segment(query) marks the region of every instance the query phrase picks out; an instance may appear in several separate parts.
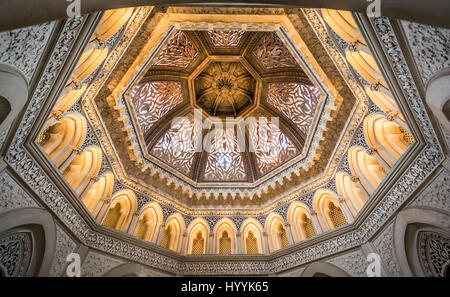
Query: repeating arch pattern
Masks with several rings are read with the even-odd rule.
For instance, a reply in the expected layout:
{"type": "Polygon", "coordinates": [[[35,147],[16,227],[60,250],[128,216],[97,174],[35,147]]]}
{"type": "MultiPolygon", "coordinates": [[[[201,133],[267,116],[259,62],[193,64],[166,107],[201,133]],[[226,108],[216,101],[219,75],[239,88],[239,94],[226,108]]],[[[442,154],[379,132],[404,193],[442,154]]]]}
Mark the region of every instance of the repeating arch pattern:
{"type": "Polygon", "coordinates": [[[63,175],[69,184],[75,192],[79,195],[85,190],[89,183],[95,180],[95,178],[98,173],[100,169],[102,157],[102,153],[100,148],[96,146],[88,148],[83,152],[75,157],[67,168],[64,170],[63,175]]]}
{"type": "Polygon", "coordinates": [[[403,132],[400,126],[393,122],[386,119],[385,115],[379,114],[372,114],[364,119],[364,132],[365,138],[369,146],[375,149],[375,151],[391,168],[395,163],[408,148],[408,144],[405,139],[405,132],[403,132]]]}
{"type": "Polygon", "coordinates": [[[208,248],[210,243],[209,240],[209,232],[210,234],[209,226],[207,221],[201,218],[196,218],[198,219],[193,220],[187,229],[188,247],[187,254],[209,254],[208,248]]]}
{"type": "Polygon", "coordinates": [[[348,152],[348,160],[351,172],[358,179],[369,194],[372,194],[384,178],[386,175],[386,171],[379,163],[375,157],[370,155],[363,149],[359,147],[351,147],[348,152]]]}
{"type": "Polygon", "coordinates": [[[133,215],[136,211],[136,198],[134,194],[131,190],[122,190],[114,194],[109,205],[108,205],[106,214],[102,221],[103,225],[113,228],[113,229],[125,231],[128,227],[131,221],[133,215]]]}
{"type": "Polygon", "coordinates": [[[59,121],[48,127],[39,137],[38,142],[57,167],[59,167],[65,163],[81,146],[86,136],[87,126],[86,120],[81,114],[71,113],[65,116],[59,121]]]}

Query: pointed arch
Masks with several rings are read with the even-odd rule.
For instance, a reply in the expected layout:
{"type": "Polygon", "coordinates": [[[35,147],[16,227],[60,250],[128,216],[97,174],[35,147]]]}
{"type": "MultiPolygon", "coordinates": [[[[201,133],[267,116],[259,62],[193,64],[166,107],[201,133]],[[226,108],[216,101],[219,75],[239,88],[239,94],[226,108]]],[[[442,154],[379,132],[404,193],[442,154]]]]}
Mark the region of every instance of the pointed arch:
{"type": "Polygon", "coordinates": [[[100,177],[98,181],[93,184],[89,189],[86,194],[82,199],[82,202],[93,216],[95,218],[100,210],[97,206],[100,201],[104,201],[108,200],[111,196],[113,190],[114,184],[114,176],[111,172],[107,172],[100,177]]]}
{"type": "Polygon", "coordinates": [[[115,9],[106,11],[102,17],[99,24],[96,29],[95,33],[93,34],[94,38],[104,41],[108,40],[111,37],[118,31],[120,30],[123,25],[127,23],[133,12],[135,8],[128,7],[130,8],[115,9]]]}
{"type": "Polygon", "coordinates": [[[188,246],[187,254],[206,254],[208,253],[207,249],[209,245],[209,236],[210,230],[207,221],[201,218],[197,218],[191,222],[187,230],[188,246]]]}
{"type": "Polygon", "coordinates": [[[331,28],[342,38],[349,43],[357,42],[358,41],[363,42],[364,40],[350,11],[339,10],[329,9],[321,9],[322,13],[324,19],[331,28]]]}
{"type": "Polygon", "coordinates": [[[101,65],[106,58],[108,53],[108,49],[103,46],[99,42],[93,41],[86,46],[85,50],[81,56],[78,63],[75,68],[72,74],[71,78],[73,82],[80,83],[82,82],[92,74],[97,68],[97,67],[101,65]]]}
{"type": "Polygon", "coordinates": [[[10,64],[0,63],[0,136],[7,132],[11,126],[11,125],[25,105],[28,98],[28,84],[27,79],[20,69],[10,64]]]}
{"type": "Polygon", "coordinates": [[[335,178],[335,182],[337,190],[339,197],[343,197],[345,201],[348,205],[348,201],[350,201],[353,207],[348,207],[354,216],[356,216],[366,202],[367,198],[365,192],[354,182],[351,179],[346,173],[341,172],[337,172],[335,178]]]}
{"type": "Polygon", "coordinates": [[[363,149],[359,147],[351,147],[348,152],[348,161],[350,169],[353,175],[358,178],[365,189],[371,195],[382,181],[386,175],[386,172],[382,166],[378,162],[375,157],[370,155],[363,149]]]}
{"type": "Polygon", "coordinates": [[[164,247],[173,251],[181,253],[183,240],[182,240],[184,233],[186,229],[183,217],[178,213],[173,213],[167,220],[165,224],[165,228],[161,244],[164,247]]]}
{"type": "Polygon", "coordinates": [[[57,115],[63,114],[73,106],[80,98],[83,95],[87,88],[87,86],[85,85],[76,86],[70,85],[65,88],[58,99],[52,112],[52,114],[57,115]]]}
{"type": "Polygon", "coordinates": [[[286,228],[283,220],[280,215],[272,212],[268,216],[266,220],[265,226],[265,230],[268,235],[269,241],[269,251],[274,252],[285,247],[289,244],[287,237],[286,228]]]}
{"type": "Polygon", "coordinates": [[[63,175],[76,194],[80,195],[85,189],[88,185],[91,180],[95,178],[98,173],[101,166],[102,157],[102,153],[100,148],[96,146],[88,148],[82,153],[74,158],[68,167],[64,170],[63,175]]]}
{"type": "Polygon", "coordinates": [[[330,230],[334,228],[339,227],[348,223],[345,217],[339,204],[339,200],[335,192],[325,189],[318,189],[313,198],[313,207],[319,218],[319,221],[324,231],[325,230],[330,230]]]}
{"type": "Polygon", "coordinates": [[[345,52],[347,60],[354,69],[366,80],[370,83],[374,85],[380,84],[384,86],[388,86],[387,85],[378,66],[377,66],[376,62],[367,46],[358,44],[357,46],[352,47],[348,47],[345,52]]]}
{"type": "Polygon", "coordinates": [[[56,166],[59,167],[74,154],[74,152],[80,148],[84,141],[87,129],[87,122],[84,116],[76,113],[70,113],[65,116],[59,121],[48,127],[39,137],[38,142],[56,166]]]}
{"type": "Polygon", "coordinates": [[[108,207],[108,211],[103,219],[102,224],[108,226],[117,230],[126,231],[131,221],[133,215],[136,211],[137,203],[134,193],[130,190],[127,189],[119,191],[114,194],[108,207]]]}
{"type": "Polygon", "coordinates": [[[363,125],[365,138],[370,147],[376,148],[376,153],[386,162],[392,167],[395,163],[407,149],[409,145],[405,139],[405,132],[403,132],[399,125],[386,119],[384,115],[375,113],[370,115],[364,119],[364,123],[363,125]]]}
{"type": "Polygon", "coordinates": [[[306,205],[298,201],[295,201],[290,204],[288,211],[288,223],[292,226],[291,228],[293,235],[294,240],[297,242],[312,237],[316,235],[316,231],[312,222],[311,215],[310,211],[306,205]]]}
{"type": "Polygon", "coordinates": [[[215,241],[214,244],[214,251],[218,254],[233,254],[237,253],[237,245],[238,245],[236,237],[237,230],[235,224],[228,218],[224,218],[217,222],[214,231],[214,235],[213,237],[215,241]]]}
{"type": "Polygon", "coordinates": [[[253,218],[248,218],[242,223],[241,230],[241,245],[243,248],[243,253],[248,254],[265,254],[265,249],[263,237],[263,228],[261,224],[257,220],[253,218]]]}
{"type": "Polygon", "coordinates": [[[144,206],[140,213],[136,227],[134,231],[134,235],[139,238],[151,242],[156,242],[158,238],[161,227],[163,220],[163,214],[160,205],[156,202],[151,202],[144,206]]]}

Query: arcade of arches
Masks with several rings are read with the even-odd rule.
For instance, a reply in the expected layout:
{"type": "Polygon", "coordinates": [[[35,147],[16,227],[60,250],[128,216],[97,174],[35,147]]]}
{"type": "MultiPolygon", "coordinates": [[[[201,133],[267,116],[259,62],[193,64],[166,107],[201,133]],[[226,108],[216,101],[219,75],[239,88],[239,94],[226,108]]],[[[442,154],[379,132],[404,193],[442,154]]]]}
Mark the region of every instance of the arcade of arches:
{"type": "Polygon", "coordinates": [[[450,30],[404,20],[366,17],[358,8],[353,11],[309,8],[141,7],[112,10],[0,32],[0,276],[64,276],[66,255],[73,252],[81,254],[83,276],[264,275],[297,276],[366,276],[367,255],[374,252],[381,256],[381,276],[447,276],[450,263],[450,181],[448,104],[450,96],[450,30]]]}

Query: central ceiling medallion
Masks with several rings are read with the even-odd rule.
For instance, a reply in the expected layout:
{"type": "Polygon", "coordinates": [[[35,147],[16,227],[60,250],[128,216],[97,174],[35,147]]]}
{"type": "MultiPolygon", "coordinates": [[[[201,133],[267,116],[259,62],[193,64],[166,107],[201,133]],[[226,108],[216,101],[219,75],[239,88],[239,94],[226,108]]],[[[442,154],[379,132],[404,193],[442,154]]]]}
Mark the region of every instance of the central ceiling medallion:
{"type": "Polygon", "coordinates": [[[255,97],[256,80],[243,65],[237,62],[219,62],[213,61],[194,79],[196,104],[212,116],[231,116],[236,117],[242,114],[242,111],[246,109],[255,102],[255,97]]]}

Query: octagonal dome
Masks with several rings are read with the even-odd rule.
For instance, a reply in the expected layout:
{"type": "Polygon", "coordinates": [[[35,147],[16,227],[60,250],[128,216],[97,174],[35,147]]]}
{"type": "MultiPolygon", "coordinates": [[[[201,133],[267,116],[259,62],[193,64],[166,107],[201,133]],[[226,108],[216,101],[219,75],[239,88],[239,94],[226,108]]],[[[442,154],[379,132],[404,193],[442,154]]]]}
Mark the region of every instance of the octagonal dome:
{"type": "Polygon", "coordinates": [[[128,93],[140,133],[152,161],[171,172],[196,185],[217,185],[221,186],[252,185],[276,169],[280,169],[291,160],[299,156],[303,150],[322,95],[306,74],[294,56],[276,32],[238,31],[227,30],[189,31],[178,30],[171,34],[150,61],[146,72],[128,93]]]}

